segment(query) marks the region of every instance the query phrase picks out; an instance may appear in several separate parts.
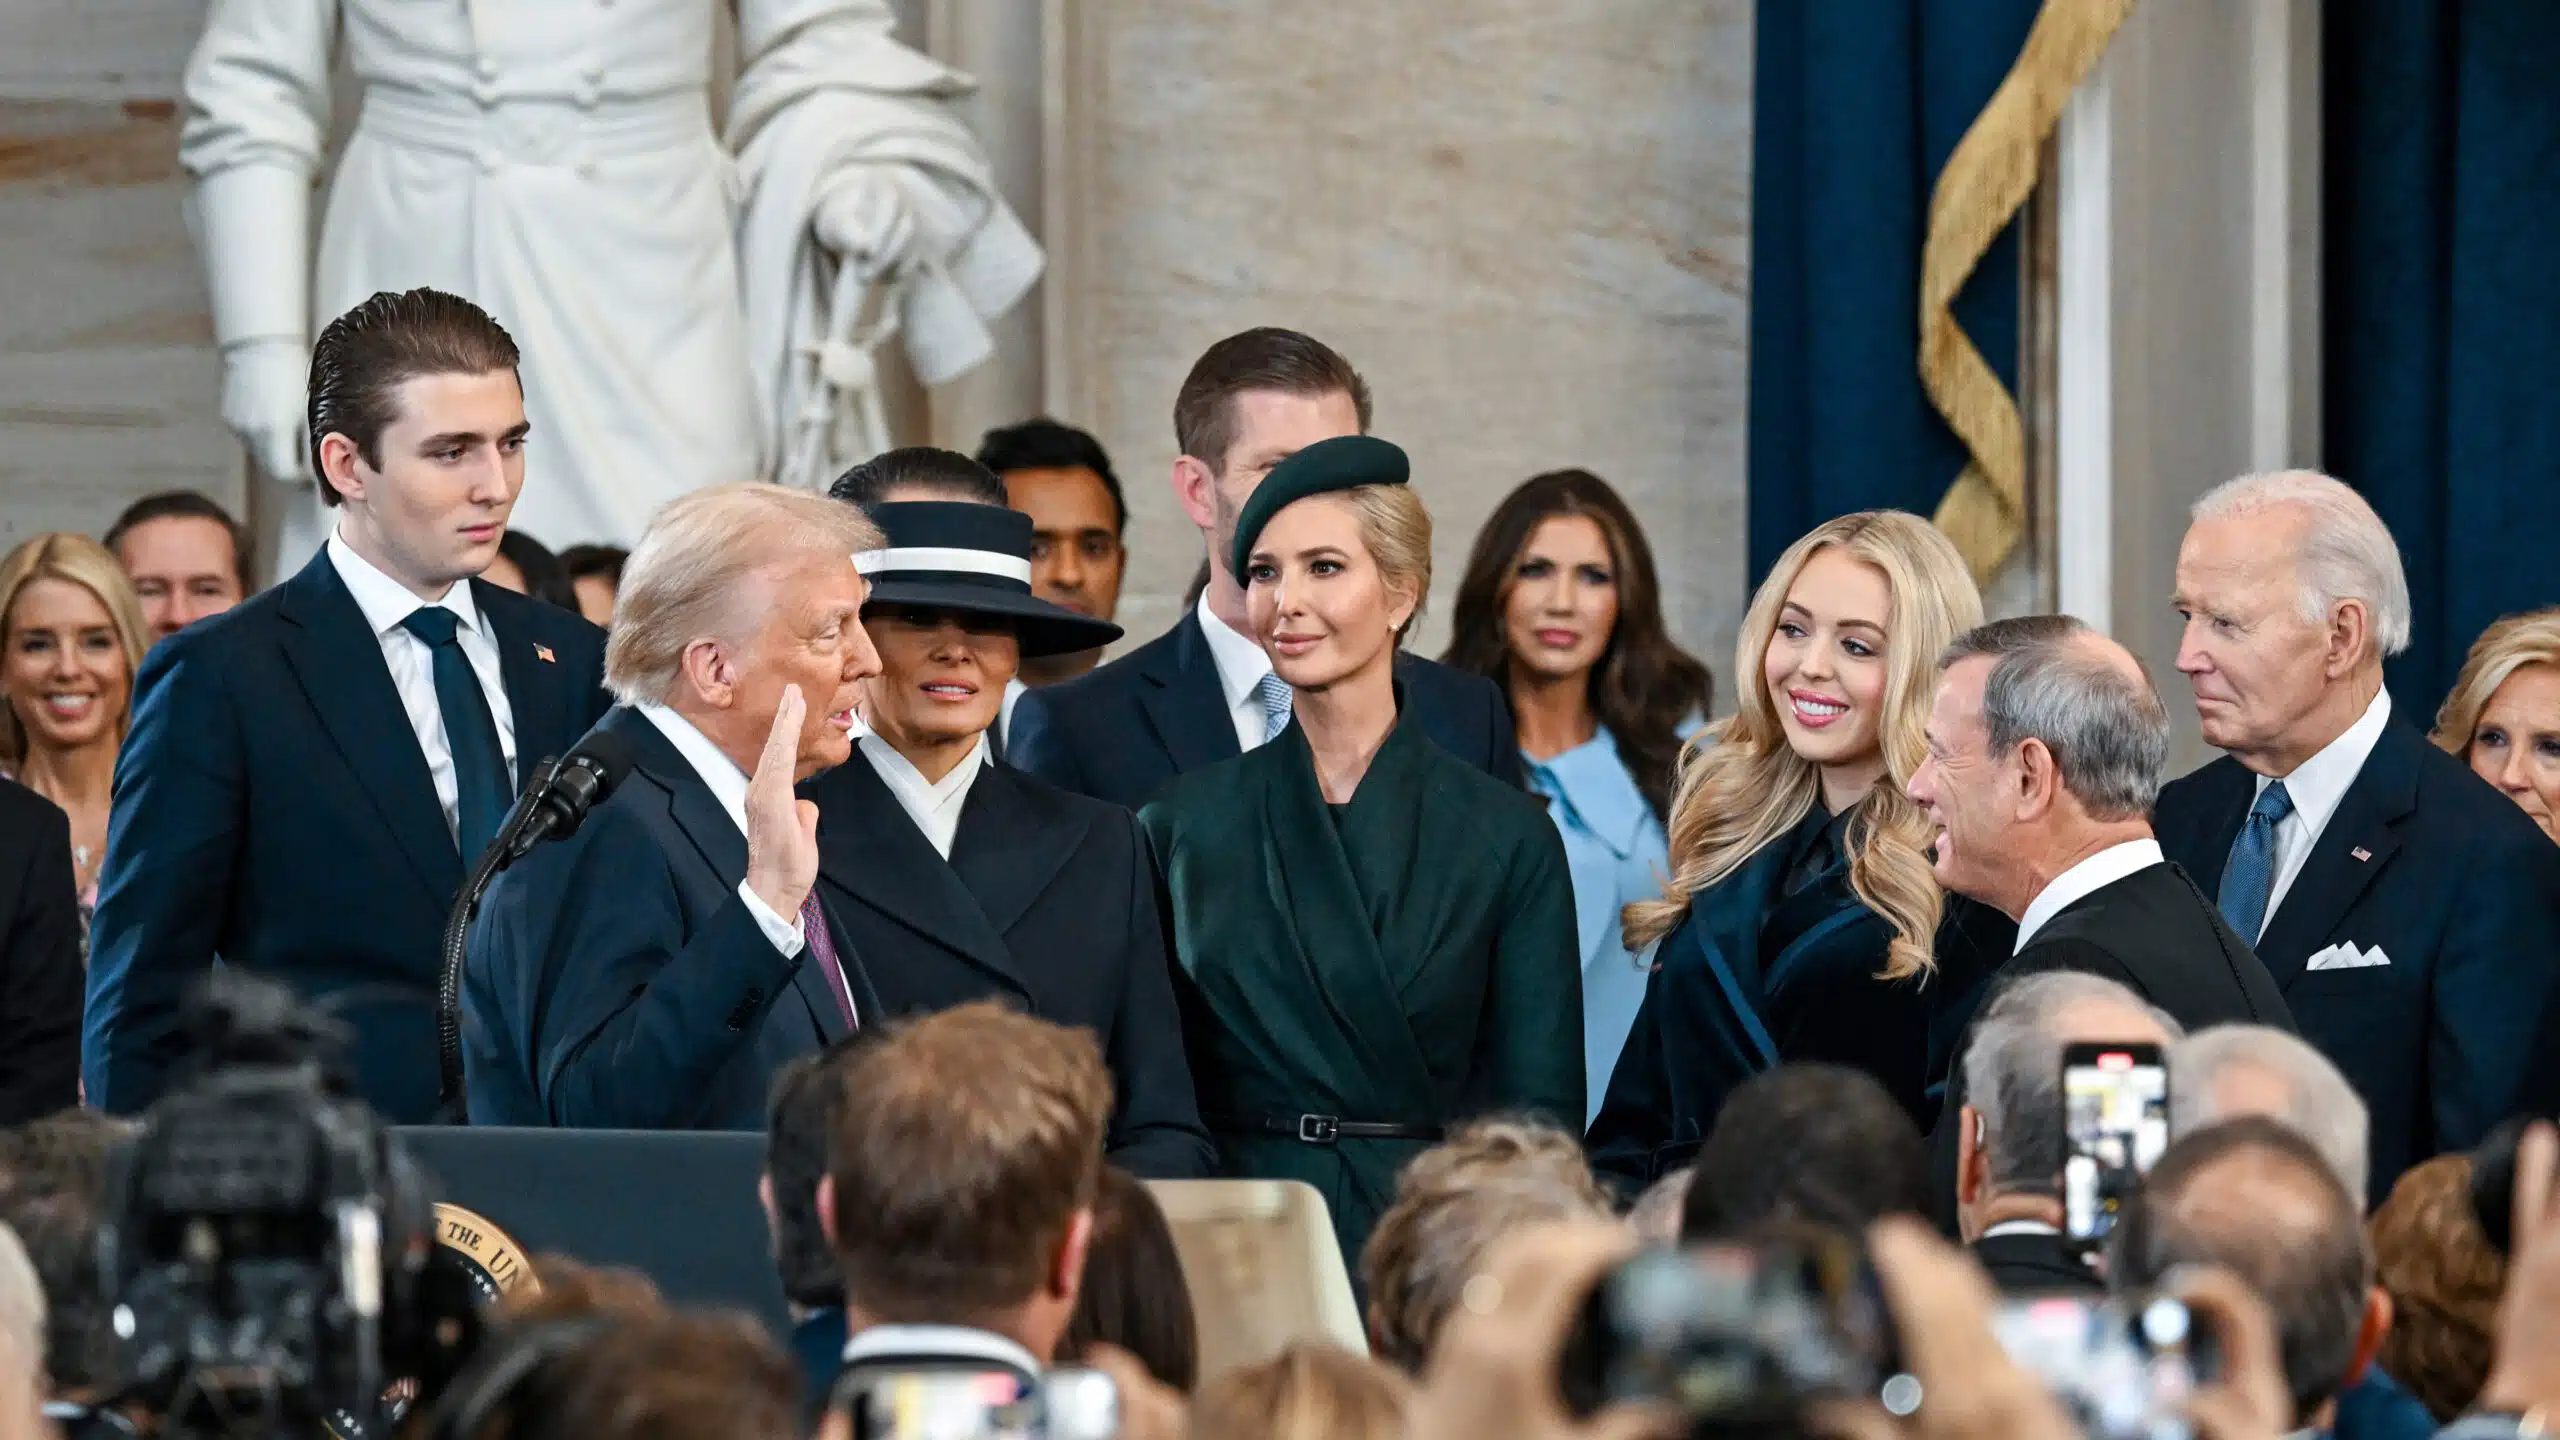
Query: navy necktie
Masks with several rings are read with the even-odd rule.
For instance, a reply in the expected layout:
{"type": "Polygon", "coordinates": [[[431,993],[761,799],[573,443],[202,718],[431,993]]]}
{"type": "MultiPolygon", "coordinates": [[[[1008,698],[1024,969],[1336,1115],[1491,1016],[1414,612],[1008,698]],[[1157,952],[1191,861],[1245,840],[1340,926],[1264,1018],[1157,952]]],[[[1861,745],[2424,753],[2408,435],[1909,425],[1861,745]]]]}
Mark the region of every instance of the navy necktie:
{"type": "Polygon", "coordinates": [[[511,803],[513,792],[492,712],[474,670],[457,642],[458,616],[441,606],[426,606],[410,613],[400,624],[429,647],[433,682],[455,773],[457,796],[457,845],[466,866],[476,861],[495,835],[511,803]]]}
{"type": "Polygon", "coordinates": [[[2257,797],[2229,853],[2219,889],[2219,907],[2228,922],[2244,941],[2256,946],[2269,905],[2275,871],[2274,840],[2276,825],[2293,811],[2293,803],[2282,781],[2269,784],[2257,797]]]}

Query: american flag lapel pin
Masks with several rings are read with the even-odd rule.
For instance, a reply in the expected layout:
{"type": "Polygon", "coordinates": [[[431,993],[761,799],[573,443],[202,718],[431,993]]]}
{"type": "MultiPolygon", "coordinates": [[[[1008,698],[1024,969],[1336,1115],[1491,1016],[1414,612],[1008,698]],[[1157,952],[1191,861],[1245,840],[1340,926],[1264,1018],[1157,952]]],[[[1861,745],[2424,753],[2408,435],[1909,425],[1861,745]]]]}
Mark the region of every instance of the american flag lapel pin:
{"type": "Polygon", "coordinates": [[[2359,862],[2368,862],[2371,858],[2371,852],[2365,847],[2358,846],[2351,848],[2350,853],[2353,859],[2359,862]]]}
{"type": "MultiPolygon", "coordinates": [[[[556,657],[554,652],[550,647],[537,643],[533,647],[535,653],[539,660],[545,663],[556,663],[556,657]]],[[[2359,852],[2359,858],[2363,858],[2362,852],[2359,852]]]]}

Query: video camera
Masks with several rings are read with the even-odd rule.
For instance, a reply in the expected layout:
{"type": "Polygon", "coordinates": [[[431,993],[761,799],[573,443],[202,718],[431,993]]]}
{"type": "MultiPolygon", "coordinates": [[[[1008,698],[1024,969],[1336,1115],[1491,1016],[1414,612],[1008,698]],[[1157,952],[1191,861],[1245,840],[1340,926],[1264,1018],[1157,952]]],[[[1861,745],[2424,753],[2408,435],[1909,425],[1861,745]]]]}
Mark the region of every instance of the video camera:
{"type": "MultiPolygon", "coordinates": [[[[1610,1404],[1635,1400],[1667,1404],[1686,1417],[1692,1436],[1798,1435],[1807,1404],[1826,1399],[1874,1400],[1899,1416],[1927,1403],[1918,1380],[1903,1370],[1895,1326],[1875,1271],[1857,1245],[1824,1231],[1788,1226],[1747,1240],[1709,1242],[1640,1253],[1609,1272],[1590,1296],[1562,1352],[1559,1386],[1569,1409],[1585,1419],[1610,1404]]],[[[2176,1299],[2055,1296],[2009,1302],[1995,1319],[1994,1330],[2013,1360],[2043,1380],[2094,1440],[2183,1440],[2185,1400],[2220,1373],[2219,1349],[2176,1299]]]]}
{"type": "Polygon", "coordinates": [[[386,1432],[394,1386],[430,1398],[478,1341],[484,1291],[461,1266],[438,1262],[432,1184],[347,1083],[342,1026],[305,1008],[285,986],[219,969],[191,1001],[182,1023],[191,1040],[183,1070],[115,1161],[105,1199],[98,1253],[122,1355],[123,1401],[147,1408],[167,1437],[362,1434],[386,1432]]]}

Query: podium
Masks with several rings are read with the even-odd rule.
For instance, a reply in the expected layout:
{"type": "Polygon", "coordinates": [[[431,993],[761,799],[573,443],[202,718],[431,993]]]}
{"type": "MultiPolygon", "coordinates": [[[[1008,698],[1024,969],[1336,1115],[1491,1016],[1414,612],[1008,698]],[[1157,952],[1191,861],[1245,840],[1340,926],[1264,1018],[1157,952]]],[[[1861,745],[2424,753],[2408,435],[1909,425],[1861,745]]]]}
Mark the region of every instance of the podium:
{"type": "Polygon", "coordinates": [[[672,1303],[726,1307],[750,1312],[780,1338],[789,1335],[791,1321],[771,1254],[768,1226],[757,1193],[765,1140],[761,1133],[606,1130],[456,1126],[397,1126],[401,1143],[436,1177],[438,1198],[481,1215],[534,1257],[561,1253],[588,1264],[624,1266],[647,1274],[672,1303]]]}

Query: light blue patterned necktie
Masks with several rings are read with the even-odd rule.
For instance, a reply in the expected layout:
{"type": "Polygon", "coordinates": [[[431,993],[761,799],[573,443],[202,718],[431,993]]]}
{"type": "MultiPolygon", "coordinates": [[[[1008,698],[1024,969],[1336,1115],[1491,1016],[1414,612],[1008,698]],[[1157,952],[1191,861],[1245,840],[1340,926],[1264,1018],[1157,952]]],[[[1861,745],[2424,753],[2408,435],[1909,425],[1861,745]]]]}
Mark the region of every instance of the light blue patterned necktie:
{"type": "Polygon", "coordinates": [[[1276,738],[1286,729],[1290,721],[1293,695],[1292,687],[1274,672],[1267,672],[1257,683],[1256,694],[1263,708],[1265,723],[1263,741],[1267,743],[1276,738]]]}
{"type": "Polygon", "coordinates": [[[2253,946],[2257,944],[2269,904],[2274,876],[2274,841],[2276,826],[2295,809],[2282,781],[2269,784],[2257,797],[2229,853],[2219,889],[2219,907],[2232,929],[2253,946]]]}

